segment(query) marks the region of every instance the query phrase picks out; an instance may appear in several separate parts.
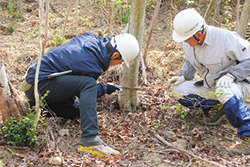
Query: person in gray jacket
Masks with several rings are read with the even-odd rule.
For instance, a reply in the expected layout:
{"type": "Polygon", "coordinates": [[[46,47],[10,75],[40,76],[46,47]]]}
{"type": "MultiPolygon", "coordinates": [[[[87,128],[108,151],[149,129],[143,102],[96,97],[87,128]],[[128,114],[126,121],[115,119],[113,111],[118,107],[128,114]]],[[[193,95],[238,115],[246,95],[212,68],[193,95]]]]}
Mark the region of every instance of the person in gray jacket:
{"type": "Polygon", "coordinates": [[[250,86],[249,82],[250,70],[250,43],[241,37],[235,32],[207,25],[203,17],[193,9],[185,9],[177,14],[174,20],[174,31],[172,35],[174,41],[183,43],[183,50],[186,56],[185,62],[183,67],[179,72],[179,76],[175,76],[168,80],[168,84],[173,86],[173,91],[180,95],[177,100],[183,105],[190,108],[201,108],[206,115],[217,107],[218,111],[214,115],[205,117],[203,122],[208,125],[216,125],[225,115],[233,126],[238,129],[237,135],[243,142],[237,147],[230,149],[228,153],[231,156],[243,154],[248,156],[250,153],[250,110],[244,101],[246,99],[250,97],[250,86]],[[197,71],[203,80],[199,81],[192,81],[197,71]],[[215,97],[211,96],[210,92],[214,92],[215,97]],[[223,107],[218,107],[221,103],[223,107]]]}

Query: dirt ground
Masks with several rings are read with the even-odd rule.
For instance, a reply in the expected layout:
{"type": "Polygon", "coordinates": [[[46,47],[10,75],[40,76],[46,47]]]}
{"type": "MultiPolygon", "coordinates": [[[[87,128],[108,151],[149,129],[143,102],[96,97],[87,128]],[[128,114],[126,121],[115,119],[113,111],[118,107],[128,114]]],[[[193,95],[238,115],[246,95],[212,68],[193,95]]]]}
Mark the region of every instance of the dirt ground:
{"type": "MultiPolygon", "coordinates": [[[[150,166],[164,167],[173,166],[203,166],[217,166],[209,162],[215,162],[227,167],[250,166],[249,156],[243,156],[232,158],[227,155],[227,151],[238,142],[236,129],[225,119],[217,126],[205,126],[202,122],[203,113],[196,111],[192,111],[179,105],[171,97],[171,89],[166,89],[165,82],[172,76],[176,75],[184,62],[184,55],[180,45],[171,41],[171,23],[175,13],[168,1],[162,1],[161,9],[154,26],[148,54],[148,67],[146,71],[146,80],[142,75],[140,70],[138,86],[147,87],[147,90],[138,91],[139,101],[137,112],[121,112],[118,103],[118,92],[97,99],[97,106],[99,133],[102,139],[110,146],[122,152],[120,157],[98,157],[77,152],[77,145],[81,135],[79,118],[74,120],[55,117],[46,118],[46,128],[45,143],[37,148],[8,146],[1,135],[0,156],[0,166],[97,166],[131,166],[135,167],[150,166]],[[184,152],[168,146],[159,140],[155,135],[159,135],[171,144],[189,152],[184,152]]],[[[27,68],[34,62],[38,55],[38,2],[31,0],[19,1],[21,12],[21,20],[14,19],[8,9],[6,1],[1,1],[0,19],[0,40],[0,58],[5,62],[8,78],[25,100],[20,87],[27,68]],[[8,26],[14,24],[14,32],[9,35],[4,34],[8,26]]],[[[108,9],[102,1],[79,0],[79,33],[88,31],[108,35],[108,9]]],[[[49,16],[49,39],[53,39],[62,35],[69,1],[54,0],[49,16]]],[[[123,66],[119,65],[111,68],[99,78],[97,82],[114,82],[120,85],[123,66]]],[[[76,12],[73,8],[70,12],[66,29],[65,38],[70,39],[75,36],[76,28],[76,12]]],[[[147,5],[144,33],[144,47],[156,3],[147,5]]],[[[116,19],[111,29],[111,34],[120,34],[126,26],[116,19]]],[[[174,5],[178,11],[189,6],[183,1],[174,5]]],[[[46,46],[47,51],[55,46],[52,40],[49,40],[46,46]]]]}

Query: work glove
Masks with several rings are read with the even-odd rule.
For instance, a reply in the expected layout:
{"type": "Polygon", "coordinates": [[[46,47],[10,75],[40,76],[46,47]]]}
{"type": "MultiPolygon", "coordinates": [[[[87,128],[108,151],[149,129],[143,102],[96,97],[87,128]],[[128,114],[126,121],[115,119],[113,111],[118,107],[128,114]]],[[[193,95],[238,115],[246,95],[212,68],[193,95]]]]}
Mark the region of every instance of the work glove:
{"type": "Polygon", "coordinates": [[[236,78],[232,75],[228,73],[220,78],[219,79],[216,84],[216,87],[220,87],[231,88],[231,85],[235,79],[236,78]]]}
{"type": "Polygon", "coordinates": [[[121,87],[113,83],[107,83],[107,94],[110,94],[116,91],[116,90],[120,90],[121,88],[121,87]]]}
{"type": "Polygon", "coordinates": [[[172,78],[168,80],[167,84],[168,86],[173,85],[175,86],[180,84],[184,82],[185,80],[184,76],[176,76],[172,77],[172,78]]]}

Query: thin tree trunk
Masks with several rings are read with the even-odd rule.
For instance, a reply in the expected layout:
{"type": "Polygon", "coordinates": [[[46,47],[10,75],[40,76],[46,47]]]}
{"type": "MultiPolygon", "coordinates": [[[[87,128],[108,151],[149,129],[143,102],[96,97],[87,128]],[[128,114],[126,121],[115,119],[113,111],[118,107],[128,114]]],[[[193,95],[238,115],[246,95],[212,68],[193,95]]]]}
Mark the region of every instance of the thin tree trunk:
{"type": "Polygon", "coordinates": [[[246,32],[248,25],[248,24],[250,17],[250,0],[245,0],[245,2],[243,6],[243,10],[241,16],[240,15],[239,25],[239,29],[237,31],[242,38],[245,38],[246,32]]]}
{"type": "MultiPolygon", "coordinates": [[[[171,22],[170,20],[170,26],[169,26],[171,30],[171,35],[173,32],[173,24],[172,19],[173,21],[173,17],[170,11],[170,18],[171,22]]],[[[170,4],[172,9],[174,10],[174,15],[175,17],[177,13],[177,9],[174,7],[173,3],[173,0],[171,0],[170,4]]]]}
{"type": "Polygon", "coordinates": [[[147,40],[145,50],[144,48],[144,52],[143,57],[145,66],[148,67],[147,61],[147,57],[148,51],[149,43],[151,39],[152,32],[155,20],[156,20],[160,7],[161,3],[161,0],[157,0],[157,6],[156,6],[154,15],[151,21],[151,25],[150,26],[147,40]]]}
{"type": "Polygon", "coordinates": [[[110,14],[109,21],[108,30],[107,33],[109,37],[111,35],[111,31],[113,19],[114,7],[114,2],[115,1],[111,0],[110,5],[110,14]]]}
{"type": "MultiPolygon", "coordinates": [[[[131,13],[129,25],[129,33],[135,36],[139,43],[141,49],[143,37],[143,30],[145,14],[146,4],[147,1],[143,0],[131,0],[131,13]]],[[[124,64],[124,70],[122,78],[122,86],[132,87],[136,87],[137,86],[138,76],[139,66],[140,56],[140,52],[137,57],[132,61],[130,63],[130,68],[127,68],[124,64]]],[[[138,97],[137,92],[136,90],[132,90],[124,89],[123,94],[119,96],[119,104],[122,110],[131,111],[135,112],[134,111],[136,110],[136,106],[138,102],[138,97]]]]}
{"type": "Polygon", "coordinates": [[[42,55],[46,54],[45,53],[45,47],[47,42],[48,34],[48,21],[49,7],[49,0],[46,0],[46,9],[45,24],[45,29],[44,40],[42,46],[42,55]]]}
{"type": "Polygon", "coordinates": [[[213,1],[214,0],[210,0],[210,2],[208,6],[204,15],[204,19],[205,19],[208,12],[213,1]]]}
{"type": "Polygon", "coordinates": [[[196,8],[199,13],[201,13],[200,10],[200,8],[202,0],[199,0],[197,7],[198,8],[196,8]]]}
{"type": "Polygon", "coordinates": [[[239,28],[239,14],[240,4],[240,0],[237,0],[236,14],[236,30],[240,29],[239,28]]]}
{"type": "Polygon", "coordinates": [[[68,20],[69,12],[70,14],[71,5],[73,0],[71,0],[69,4],[68,10],[66,16],[64,25],[62,39],[62,43],[64,43],[64,38],[67,24],[68,20]]]}
{"type": "Polygon", "coordinates": [[[38,92],[38,79],[40,67],[42,54],[42,43],[41,38],[42,28],[43,12],[44,5],[43,0],[39,0],[39,24],[40,22],[39,27],[39,58],[38,56],[36,71],[34,85],[34,91],[35,103],[36,111],[37,111],[35,120],[34,121],[34,128],[36,129],[40,116],[41,112],[39,105],[39,100],[40,98],[38,92]]]}
{"type": "Polygon", "coordinates": [[[76,35],[77,37],[79,33],[78,28],[79,21],[78,16],[79,18],[79,9],[78,11],[79,0],[76,0],[76,35]]]}
{"type": "Polygon", "coordinates": [[[221,22],[222,18],[221,20],[220,8],[221,0],[216,0],[217,2],[217,11],[219,23],[219,28],[221,26],[221,22]]]}
{"type": "Polygon", "coordinates": [[[217,7],[218,3],[217,5],[217,0],[214,0],[214,15],[213,26],[215,26],[216,15],[217,11],[217,7]]]}

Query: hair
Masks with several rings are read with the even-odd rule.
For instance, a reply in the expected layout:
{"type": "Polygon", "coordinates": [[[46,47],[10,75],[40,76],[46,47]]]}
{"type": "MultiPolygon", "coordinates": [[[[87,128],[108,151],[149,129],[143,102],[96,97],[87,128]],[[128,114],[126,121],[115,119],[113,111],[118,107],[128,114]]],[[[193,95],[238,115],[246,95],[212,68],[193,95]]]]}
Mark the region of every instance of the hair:
{"type": "Polygon", "coordinates": [[[113,48],[110,42],[111,41],[107,41],[105,44],[107,48],[108,52],[108,54],[111,54],[113,52],[113,48]]]}
{"type": "MultiPolygon", "coordinates": [[[[112,54],[115,52],[121,53],[116,49],[114,51],[114,47],[111,45],[110,41],[106,41],[108,42],[105,42],[106,48],[107,46],[108,54],[112,54]]],[[[109,55],[111,56],[113,55],[109,55]]]]}

